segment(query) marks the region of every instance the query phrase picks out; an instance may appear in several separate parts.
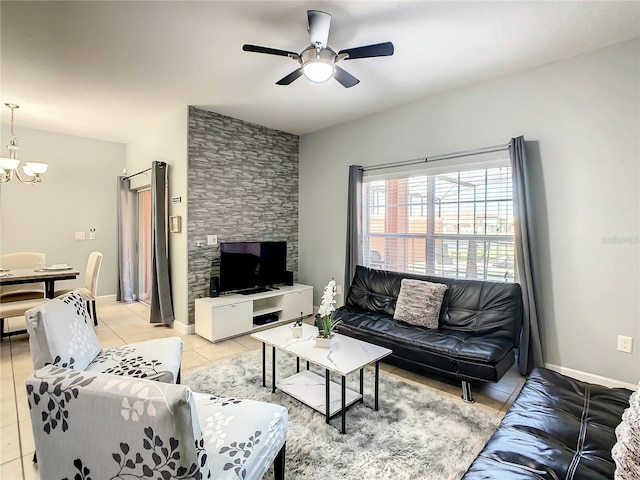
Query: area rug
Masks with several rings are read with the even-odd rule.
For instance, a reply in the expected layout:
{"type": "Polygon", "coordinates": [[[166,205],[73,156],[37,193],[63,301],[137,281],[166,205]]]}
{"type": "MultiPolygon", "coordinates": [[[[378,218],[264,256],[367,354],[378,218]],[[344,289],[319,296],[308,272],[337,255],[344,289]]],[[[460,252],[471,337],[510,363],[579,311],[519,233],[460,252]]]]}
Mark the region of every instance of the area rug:
{"type": "MultiPolygon", "coordinates": [[[[287,480],[304,479],[328,480],[337,479],[362,480],[449,480],[460,479],[499,423],[497,416],[472,406],[457,402],[419,386],[413,385],[381,370],[380,377],[379,411],[372,410],[374,373],[372,369],[365,370],[365,402],[351,407],[347,414],[347,433],[343,435],[338,432],[340,417],[333,419],[331,426],[326,424],[324,416],[282,392],[271,393],[270,388],[263,388],[261,383],[262,367],[260,351],[223,361],[185,376],[182,383],[197,391],[223,396],[232,396],[280,404],[288,408],[289,418],[286,453],[286,476],[287,480]]],[[[281,377],[295,372],[295,357],[279,352],[276,375],[281,377]]],[[[359,377],[356,372],[348,385],[357,391],[359,377]]],[[[267,385],[270,385],[270,364],[268,358],[267,385]]],[[[273,479],[271,470],[264,479],[273,479]]]]}

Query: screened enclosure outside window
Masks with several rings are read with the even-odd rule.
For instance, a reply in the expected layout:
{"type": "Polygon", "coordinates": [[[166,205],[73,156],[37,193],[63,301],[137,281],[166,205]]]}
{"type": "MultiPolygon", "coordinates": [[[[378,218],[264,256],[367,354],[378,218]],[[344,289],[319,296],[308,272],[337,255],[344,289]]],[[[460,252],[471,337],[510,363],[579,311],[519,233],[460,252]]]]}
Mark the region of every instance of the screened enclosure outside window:
{"type": "Polygon", "coordinates": [[[450,277],[514,282],[514,234],[511,169],[508,164],[503,166],[479,167],[457,167],[456,171],[433,174],[412,172],[401,178],[383,179],[365,178],[363,184],[363,256],[365,266],[387,270],[450,277]]]}

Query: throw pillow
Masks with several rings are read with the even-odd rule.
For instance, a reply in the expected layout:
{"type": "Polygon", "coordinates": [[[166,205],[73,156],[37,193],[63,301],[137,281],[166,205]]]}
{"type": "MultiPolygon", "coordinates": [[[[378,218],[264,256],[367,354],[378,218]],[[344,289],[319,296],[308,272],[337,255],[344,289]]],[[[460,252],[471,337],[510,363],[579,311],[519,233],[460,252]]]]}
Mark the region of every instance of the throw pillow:
{"type": "Polygon", "coordinates": [[[55,365],[84,371],[100,352],[101,348],[93,327],[93,323],[86,308],[86,303],[79,291],[74,291],[53,299],[41,306],[26,312],[27,324],[30,335],[30,343],[35,370],[46,364],[51,363],[55,365]]]}
{"type": "Polygon", "coordinates": [[[629,408],[625,410],[622,416],[622,422],[617,426],[616,431],[617,442],[612,449],[612,456],[616,464],[615,480],[627,480],[640,478],[640,395],[637,390],[631,396],[629,400],[630,404],[629,408]]]}
{"type": "Polygon", "coordinates": [[[444,295],[447,289],[447,285],[418,280],[408,279],[401,280],[401,288],[399,293],[393,318],[414,325],[437,329],[439,325],[439,315],[444,295]]]}

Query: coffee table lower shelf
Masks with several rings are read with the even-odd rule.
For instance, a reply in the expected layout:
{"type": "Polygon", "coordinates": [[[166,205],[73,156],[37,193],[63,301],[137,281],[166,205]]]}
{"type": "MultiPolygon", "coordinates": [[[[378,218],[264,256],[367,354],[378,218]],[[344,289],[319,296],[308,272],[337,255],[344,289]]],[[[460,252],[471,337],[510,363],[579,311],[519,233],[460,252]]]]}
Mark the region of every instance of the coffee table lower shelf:
{"type": "MultiPolygon", "coordinates": [[[[277,388],[324,415],[326,415],[326,378],[308,370],[304,370],[277,382],[277,388]]],[[[341,385],[331,380],[329,386],[330,403],[329,416],[332,417],[342,412],[342,402],[341,385]]],[[[345,398],[345,409],[361,400],[364,397],[359,393],[349,389],[345,389],[346,393],[345,398]]]]}
{"type": "Polygon", "coordinates": [[[346,410],[356,403],[364,403],[364,370],[367,365],[374,366],[374,396],[373,409],[378,411],[379,387],[379,361],[392,353],[392,350],[339,334],[335,335],[330,348],[321,348],[315,345],[314,339],[318,334],[318,328],[304,323],[301,336],[292,337],[292,325],[284,325],[254,333],[250,336],[262,342],[262,386],[267,387],[267,346],[271,346],[271,390],[273,394],[278,389],[324,415],[327,425],[333,417],[341,416],[340,429],[341,433],[346,433],[346,410]],[[296,373],[283,379],[278,378],[276,370],[276,350],[282,351],[296,358],[296,373]],[[347,389],[347,375],[359,372],[359,386],[358,391],[347,389]],[[309,370],[311,364],[325,372],[309,370]],[[301,360],[306,362],[306,369],[301,369],[301,360]],[[332,374],[336,381],[331,381],[332,374]]]}

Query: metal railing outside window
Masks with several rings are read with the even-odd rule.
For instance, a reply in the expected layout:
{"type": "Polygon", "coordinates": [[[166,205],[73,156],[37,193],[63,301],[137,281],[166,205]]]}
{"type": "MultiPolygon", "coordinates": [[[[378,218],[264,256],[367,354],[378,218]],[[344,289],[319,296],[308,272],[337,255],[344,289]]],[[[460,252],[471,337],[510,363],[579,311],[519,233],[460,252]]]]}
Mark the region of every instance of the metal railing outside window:
{"type": "Polygon", "coordinates": [[[365,178],[363,186],[363,247],[365,265],[388,270],[458,278],[471,278],[502,281],[514,281],[514,242],[511,170],[509,166],[480,168],[476,165],[471,169],[464,169],[431,175],[412,172],[406,177],[369,181],[365,178]]]}

